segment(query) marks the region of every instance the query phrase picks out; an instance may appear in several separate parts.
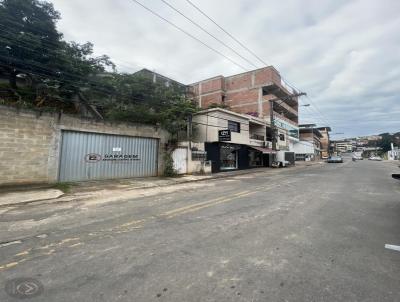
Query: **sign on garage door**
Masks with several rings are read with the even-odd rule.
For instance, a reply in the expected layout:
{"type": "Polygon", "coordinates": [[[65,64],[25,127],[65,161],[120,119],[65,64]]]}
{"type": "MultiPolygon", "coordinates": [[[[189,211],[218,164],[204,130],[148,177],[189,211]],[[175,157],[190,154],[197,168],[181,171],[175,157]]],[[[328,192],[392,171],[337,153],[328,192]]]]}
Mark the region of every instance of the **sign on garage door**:
{"type": "Polygon", "coordinates": [[[158,139],[91,133],[84,132],[62,131],[62,142],[60,166],[59,181],[73,181],[137,177],[153,176],[157,176],[158,143],[158,139]]]}

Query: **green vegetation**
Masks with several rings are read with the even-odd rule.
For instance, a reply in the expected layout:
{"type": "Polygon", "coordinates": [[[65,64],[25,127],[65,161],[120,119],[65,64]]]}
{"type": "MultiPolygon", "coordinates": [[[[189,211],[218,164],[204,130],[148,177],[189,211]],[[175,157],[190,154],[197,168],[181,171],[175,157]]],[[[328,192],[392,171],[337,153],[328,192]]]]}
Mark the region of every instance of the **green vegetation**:
{"type": "Polygon", "coordinates": [[[166,152],[164,155],[164,171],[163,175],[166,177],[176,177],[177,175],[177,171],[174,169],[173,164],[174,162],[172,156],[170,152],[166,152]]]}
{"type": "Polygon", "coordinates": [[[378,134],[383,138],[377,142],[377,147],[379,147],[381,148],[383,153],[385,153],[390,150],[391,150],[391,143],[392,143],[396,146],[400,146],[400,132],[399,132],[392,134],[386,133],[378,134]]]}
{"type": "Polygon", "coordinates": [[[229,109],[230,108],[229,105],[228,105],[224,103],[211,103],[208,107],[208,109],[215,108],[229,109]]]}
{"type": "Polygon", "coordinates": [[[69,193],[71,190],[72,185],[73,184],[64,182],[60,182],[56,184],[55,183],[54,188],[59,190],[65,193],[69,193]]]}
{"type": "Polygon", "coordinates": [[[93,46],[90,42],[83,44],[64,41],[61,33],[57,31],[56,22],[60,19],[60,15],[49,2],[37,0],[0,0],[0,104],[10,105],[43,110],[48,110],[76,114],[85,112],[81,108],[88,108],[95,112],[94,116],[111,120],[144,123],[162,126],[173,135],[185,129],[188,117],[197,110],[195,105],[185,97],[185,87],[174,84],[167,86],[163,83],[153,83],[152,79],[142,75],[118,73],[109,57],[105,55],[93,57],[93,46]]]}

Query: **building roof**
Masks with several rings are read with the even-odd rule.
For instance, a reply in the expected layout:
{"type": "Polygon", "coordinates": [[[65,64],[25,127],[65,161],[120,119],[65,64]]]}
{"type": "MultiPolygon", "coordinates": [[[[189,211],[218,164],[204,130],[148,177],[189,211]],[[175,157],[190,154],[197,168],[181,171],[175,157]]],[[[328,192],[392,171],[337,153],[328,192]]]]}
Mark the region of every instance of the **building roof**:
{"type": "Polygon", "coordinates": [[[322,127],[318,127],[315,129],[321,130],[325,130],[329,132],[332,131],[330,127],[328,126],[320,126],[322,127]]]}
{"type": "Polygon", "coordinates": [[[300,134],[303,133],[312,133],[318,137],[318,138],[322,138],[322,135],[318,129],[314,128],[299,128],[299,132],[300,134]]]}
{"type": "Polygon", "coordinates": [[[298,127],[301,128],[315,128],[316,126],[316,124],[299,124],[298,127]]]}
{"type": "Polygon", "coordinates": [[[259,118],[255,117],[251,115],[239,113],[229,110],[223,108],[215,107],[217,108],[213,108],[202,110],[194,114],[195,115],[203,115],[208,113],[217,112],[221,112],[234,116],[248,120],[250,122],[251,122],[263,125],[269,125],[269,124],[266,120],[259,118]]]}
{"type": "Polygon", "coordinates": [[[252,70],[243,72],[241,73],[231,75],[227,76],[220,75],[214,76],[204,79],[188,84],[191,86],[199,83],[202,82],[218,78],[229,78],[237,76],[244,75],[244,74],[256,71],[264,69],[274,69],[279,75],[279,71],[276,68],[271,65],[269,66],[267,66],[252,70]]]}
{"type": "Polygon", "coordinates": [[[133,73],[134,74],[152,74],[157,76],[158,77],[163,79],[164,80],[172,82],[177,84],[181,86],[188,86],[186,85],[168,77],[158,73],[154,71],[152,71],[146,68],[144,68],[138,71],[133,73]]]}

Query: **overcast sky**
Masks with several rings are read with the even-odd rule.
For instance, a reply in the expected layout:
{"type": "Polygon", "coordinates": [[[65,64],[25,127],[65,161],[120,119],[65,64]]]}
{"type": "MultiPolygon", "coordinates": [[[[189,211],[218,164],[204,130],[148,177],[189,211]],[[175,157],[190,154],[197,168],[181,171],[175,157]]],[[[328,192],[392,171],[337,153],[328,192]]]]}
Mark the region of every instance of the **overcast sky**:
{"type": "MultiPolygon", "coordinates": [[[[334,133],[346,133],[335,138],[400,131],[400,0],[284,0],[280,1],[270,0],[259,1],[237,0],[190,0],[270,65],[275,66],[286,80],[308,94],[309,98],[302,97],[301,104],[312,104],[300,110],[300,122],[314,122],[320,125],[330,124],[334,133]]],[[[132,72],[145,67],[186,84],[217,75],[232,75],[243,70],[153,15],[130,0],[51,0],[63,18],[58,25],[66,40],[81,42],[92,41],[95,45],[95,54],[108,54],[121,71],[132,72]]],[[[251,65],[201,31],[159,0],[141,0],[144,4],[248,69],[255,69],[251,65]]],[[[166,0],[233,48],[259,67],[264,66],[198,12],[185,0],[166,0]]]]}

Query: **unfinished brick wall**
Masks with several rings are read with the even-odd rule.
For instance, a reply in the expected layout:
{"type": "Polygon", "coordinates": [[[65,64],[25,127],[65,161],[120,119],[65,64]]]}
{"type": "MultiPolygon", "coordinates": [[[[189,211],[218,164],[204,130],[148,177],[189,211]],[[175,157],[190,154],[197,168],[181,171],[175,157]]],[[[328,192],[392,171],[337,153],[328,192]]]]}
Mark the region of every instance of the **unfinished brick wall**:
{"type": "MultiPolygon", "coordinates": [[[[270,109],[268,100],[276,97],[272,95],[263,95],[262,87],[274,83],[280,86],[281,82],[281,78],[279,74],[272,66],[267,67],[247,72],[227,77],[220,76],[202,81],[191,85],[196,100],[201,108],[206,109],[212,103],[222,104],[223,103],[229,106],[230,110],[241,113],[256,115],[260,117],[268,117],[270,109]]],[[[297,112],[297,107],[288,108],[297,112]]]]}

